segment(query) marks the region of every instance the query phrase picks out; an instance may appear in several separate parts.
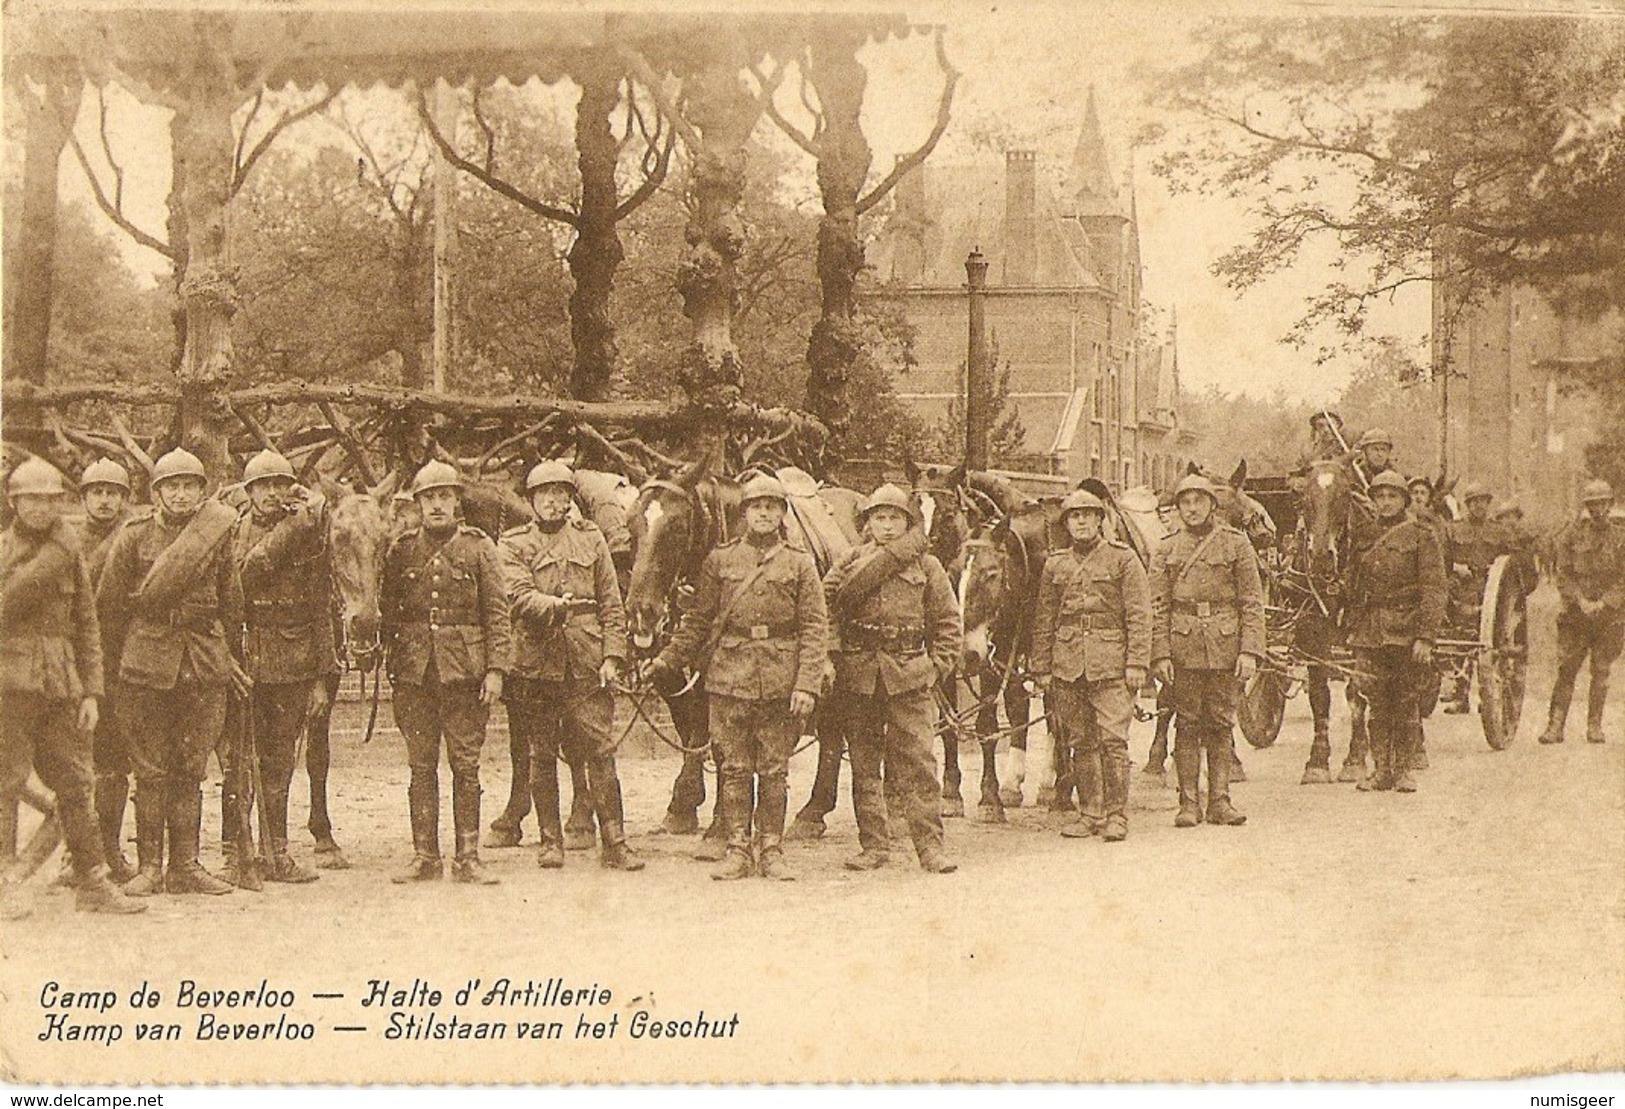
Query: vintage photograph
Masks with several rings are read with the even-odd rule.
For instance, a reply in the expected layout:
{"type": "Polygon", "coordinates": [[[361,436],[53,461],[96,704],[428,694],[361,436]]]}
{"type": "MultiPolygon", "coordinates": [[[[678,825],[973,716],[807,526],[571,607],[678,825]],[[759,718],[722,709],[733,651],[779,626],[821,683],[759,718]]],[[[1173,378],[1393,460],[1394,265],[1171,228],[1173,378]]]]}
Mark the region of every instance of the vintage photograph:
{"type": "Polygon", "coordinates": [[[1063,1],[753,4],[102,3],[12,0],[4,6],[3,378],[0,397],[0,1079],[11,1085],[1505,1082],[1571,1073],[1617,1084],[1625,1067],[1625,711],[1608,682],[1625,640],[1625,15],[1613,4],[1358,6],[1063,1]]]}

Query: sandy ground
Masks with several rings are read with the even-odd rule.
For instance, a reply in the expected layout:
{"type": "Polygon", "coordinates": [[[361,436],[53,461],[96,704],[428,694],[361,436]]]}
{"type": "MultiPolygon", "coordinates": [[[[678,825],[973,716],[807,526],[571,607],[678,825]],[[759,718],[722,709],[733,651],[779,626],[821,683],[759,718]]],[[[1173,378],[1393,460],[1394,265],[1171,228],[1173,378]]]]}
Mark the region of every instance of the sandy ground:
{"type": "MultiPolygon", "coordinates": [[[[1241,752],[1251,779],[1234,790],[1246,827],[1173,829],[1174,793],[1135,773],[1130,839],[1119,845],[1061,839],[1054,817],[1025,806],[1003,826],[950,820],[947,843],[962,867],[955,876],[925,876],[902,851],[878,874],[849,874],[839,864],[857,846],[846,787],[826,840],[789,847],[800,881],[714,883],[689,855],[697,840],[655,834],[677,757],[635,732],[620,760],[634,845],[650,862],[640,875],[601,871],[590,853],[572,853],[563,872],[538,871],[531,847],[483,853],[502,885],[393,887],[386,876],[409,855],[403,748],[386,712],[372,745],[360,746],[358,706],[344,706],[332,783],[335,823],[355,869],[324,873],[319,883],[216,898],[157,898],[142,918],[76,915],[67,895],[36,892],[34,918],[7,926],[0,965],[0,1039],[10,1074],[28,1080],[278,1081],[1060,1079],[1238,1079],[1505,1076],[1554,1070],[1622,1068],[1625,1042],[1625,695],[1614,698],[1605,746],[1583,744],[1574,720],[1564,747],[1536,745],[1551,674],[1537,667],[1518,742],[1500,754],[1487,748],[1474,716],[1435,716],[1428,729],[1432,764],[1415,795],[1359,794],[1350,785],[1298,786],[1310,732],[1304,698],[1294,700],[1276,746],[1241,752]],[[373,978],[442,989],[436,1017],[508,1022],[510,1039],[493,1042],[386,1039],[391,1009],[360,1004],[373,978]],[[196,1042],[200,1010],[173,1005],[183,978],[205,989],[292,989],[292,1008],[209,1009],[220,1022],[311,1022],[311,1042],[196,1042]],[[502,976],[609,988],[608,1005],[501,1009],[456,1005],[455,990],[477,977],[480,994],[502,976]],[[112,1012],[64,1011],[72,1023],[119,1023],[125,1038],[115,1045],[46,1039],[45,983],[70,991],[116,990],[112,1012]],[[695,1040],[631,1038],[634,1014],[678,1020],[739,1016],[732,1037],[695,1040]],[[133,1025],[152,1016],[181,1025],[182,1043],[136,1042],[133,1025]],[[563,1021],[562,1040],[515,1041],[517,1022],[563,1021]],[[144,981],[161,992],[155,1014],[130,1009],[128,994],[144,981]],[[575,1038],[581,1016],[619,1022],[612,1038],[575,1038]]],[[[507,794],[506,735],[494,725],[486,749],[486,821],[507,794]]],[[[804,799],[814,768],[810,750],[792,766],[792,807],[804,799]]],[[[1150,725],[1136,725],[1131,746],[1143,761],[1150,725]]],[[[215,833],[211,793],[205,835],[215,833]]]]}

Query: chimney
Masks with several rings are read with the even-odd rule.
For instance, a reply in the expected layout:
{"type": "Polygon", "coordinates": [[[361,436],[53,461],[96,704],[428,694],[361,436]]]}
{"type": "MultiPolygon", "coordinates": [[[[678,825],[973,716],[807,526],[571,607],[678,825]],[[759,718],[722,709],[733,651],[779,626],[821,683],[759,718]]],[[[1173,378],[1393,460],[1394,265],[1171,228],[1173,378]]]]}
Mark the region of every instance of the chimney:
{"type": "Polygon", "coordinates": [[[1004,263],[1003,284],[1009,286],[1031,286],[1037,283],[1037,214],[1036,151],[1015,149],[1006,154],[1006,188],[1003,253],[1004,263]]]}

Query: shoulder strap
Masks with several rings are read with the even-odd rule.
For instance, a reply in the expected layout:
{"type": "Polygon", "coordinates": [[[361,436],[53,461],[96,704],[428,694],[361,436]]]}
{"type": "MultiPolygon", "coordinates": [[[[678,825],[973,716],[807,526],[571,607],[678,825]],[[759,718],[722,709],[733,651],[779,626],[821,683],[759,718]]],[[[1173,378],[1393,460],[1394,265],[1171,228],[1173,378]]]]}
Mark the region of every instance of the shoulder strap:
{"type": "Polygon", "coordinates": [[[706,647],[701,657],[708,658],[719,642],[728,619],[733,613],[744,596],[761,576],[770,562],[785,548],[781,544],[757,563],[741,582],[739,586],[734,592],[719,608],[712,626],[706,647]]]}
{"type": "Polygon", "coordinates": [[[164,611],[195,585],[197,576],[208,560],[236,527],[238,514],[219,501],[208,501],[200,508],[173,542],[160,553],[137,591],[139,608],[148,613],[164,611]]]}
{"type": "Polygon", "coordinates": [[[1177,588],[1193,565],[1207,549],[1220,533],[1220,525],[1215,524],[1208,534],[1202,538],[1182,565],[1172,584],[1172,588],[1177,588]]]}

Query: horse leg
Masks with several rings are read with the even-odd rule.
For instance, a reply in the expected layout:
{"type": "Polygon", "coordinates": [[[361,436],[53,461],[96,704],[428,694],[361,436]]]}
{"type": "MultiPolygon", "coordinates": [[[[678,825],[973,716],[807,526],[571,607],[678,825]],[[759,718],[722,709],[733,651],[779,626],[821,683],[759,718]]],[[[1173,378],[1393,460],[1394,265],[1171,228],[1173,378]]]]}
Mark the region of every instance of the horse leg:
{"type": "Polygon", "coordinates": [[[681,766],[673,785],[671,798],[661,826],[662,831],[672,834],[691,834],[699,830],[697,812],[706,795],[704,772],[705,746],[708,739],[708,728],[703,695],[696,696],[698,686],[688,692],[666,699],[673,724],[683,748],[681,766]]]}
{"type": "Polygon", "coordinates": [[[1329,728],[1331,705],[1331,694],[1328,669],[1323,666],[1309,666],[1307,678],[1307,692],[1313,718],[1314,738],[1300,784],[1326,784],[1332,781],[1329,766],[1330,755],[1329,728]]]}
{"type": "Polygon", "coordinates": [[[518,847],[522,839],[521,823],[531,810],[532,804],[530,785],[530,758],[529,743],[524,735],[509,724],[510,781],[510,795],[502,812],[492,820],[483,845],[492,848],[518,847]]]}
{"type": "Polygon", "coordinates": [[[1360,694],[1351,680],[1347,690],[1347,699],[1350,711],[1350,742],[1348,752],[1338,776],[1339,782],[1359,782],[1365,775],[1366,757],[1369,750],[1368,719],[1368,707],[1364,697],[1360,694]]]}
{"type": "MultiPolygon", "coordinates": [[[[961,792],[962,776],[959,760],[959,731],[945,720],[942,725],[941,736],[943,752],[943,771],[940,812],[943,817],[963,817],[965,813],[964,804],[961,792]]],[[[942,685],[950,709],[957,712],[957,682],[949,677],[942,685]]]]}
{"type": "Polygon", "coordinates": [[[1174,714],[1171,688],[1171,684],[1163,683],[1158,688],[1155,733],[1142,774],[1155,779],[1159,784],[1166,785],[1166,762],[1169,752],[1169,733],[1174,714]]]}
{"type": "Polygon", "coordinates": [[[568,745],[569,749],[561,751],[571,776],[572,794],[571,808],[564,829],[564,845],[566,850],[590,850],[597,845],[597,828],[595,816],[594,802],[588,778],[587,761],[572,745],[568,745]]]}
{"type": "Polygon", "coordinates": [[[315,840],[314,860],[317,869],[348,869],[351,865],[334,839],[328,804],[327,785],[331,762],[331,720],[341,676],[335,673],[326,677],[327,705],[323,711],[309,720],[307,730],[306,762],[310,801],[307,828],[315,840]]]}
{"type": "Polygon", "coordinates": [[[815,726],[818,739],[818,757],[814,783],[808,800],[784,834],[787,839],[814,839],[822,837],[826,831],[825,819],[836,807],[841,763],[845,737],[836,712],[826,708],[826,702],[821,700],[815,712],[815,726]]]}
{"type": "Polygon", "coordinates": [[[17,802],[10,800],[0,803],[0,866],[8,863],[16,857],[18,844],[19,807],[17,802]]]}

